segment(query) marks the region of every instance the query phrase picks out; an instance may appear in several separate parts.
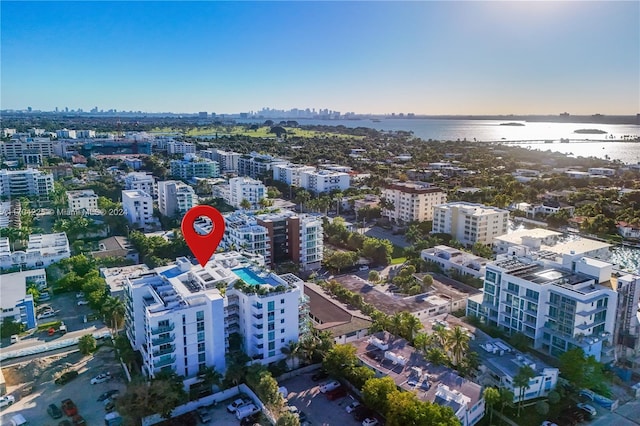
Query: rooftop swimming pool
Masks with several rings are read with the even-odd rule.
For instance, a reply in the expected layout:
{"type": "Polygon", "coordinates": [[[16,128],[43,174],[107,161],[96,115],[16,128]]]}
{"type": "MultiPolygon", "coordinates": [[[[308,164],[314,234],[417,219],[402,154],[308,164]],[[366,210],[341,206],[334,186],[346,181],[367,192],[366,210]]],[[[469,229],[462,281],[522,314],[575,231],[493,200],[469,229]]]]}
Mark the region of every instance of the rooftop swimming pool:
{"type": "Polygon", "coordinates": [[[241,268],[233,269],[232,272],[241,279],[248,285],[254,285],[269,284],[275,286],[281,284],[269,276],[261,277],[249,268],[247,267],[243,267],[241,268]]]}

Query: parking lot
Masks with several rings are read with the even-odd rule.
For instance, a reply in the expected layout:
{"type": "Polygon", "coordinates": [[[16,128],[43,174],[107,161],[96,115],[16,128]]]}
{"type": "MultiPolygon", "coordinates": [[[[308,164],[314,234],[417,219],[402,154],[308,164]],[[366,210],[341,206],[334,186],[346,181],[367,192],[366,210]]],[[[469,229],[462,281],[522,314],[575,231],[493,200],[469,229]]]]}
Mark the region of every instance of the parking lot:
{"type": "Polygon", "coordinates": [[[311,380],[312,373],[307,373],[284,381],[279,384],[285,386],[289,392],[288,397],[289,405],[295,406],[306,414],[310,424],[314,426],[354,426],[362,424],[356,421],[353,416],[345,411],[345,407],[350,404],[353,400],[350,395],[331,401],[319,390],[319,386],[324,380],[316,383],[311,380]]]}
{"type": "Polygon", "coordinates": [[[28,365],[10,367],[5,374],[7,381],[7,392],[14,395],[16,402],[11,406],[3,410],[1,417],[3,426],[10,423],[10,418],[17,413],[21,413],[32,425],[45,426],[55,426],[64,418],[54,419],[47,414],[47,408],[49,404],[55,404],[60,407],[61,401],[67,398],[71,398],[78,408],[78,413],[85,418],[88,425],[103,425],[105,412],[103,403],[96,400],[106,390],[117,389],[123,394],[126,388],[121,368],[115,357],[113,347],[102,347],[93,356],[83,356],[77,352],[62,356],[32,361],[28,365]],[[33,382],[33,393],[20,398],[20,391],[25,385],[12,383],[22,375],[26,375],[37,370],[33,382]],[[76,370],[79,374],[76,378],[63,385],[54,384],[55,377],[68,368],[76,370]],[[92,378],[105,371],[110,372],[112,377],[109,381],[93,385],[89,383],[92,378]]]}

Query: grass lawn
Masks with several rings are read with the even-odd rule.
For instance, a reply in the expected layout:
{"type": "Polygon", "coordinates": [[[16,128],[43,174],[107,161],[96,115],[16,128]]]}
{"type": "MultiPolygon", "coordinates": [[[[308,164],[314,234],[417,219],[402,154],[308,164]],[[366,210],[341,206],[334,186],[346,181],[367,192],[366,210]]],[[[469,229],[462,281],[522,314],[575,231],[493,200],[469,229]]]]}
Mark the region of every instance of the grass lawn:
{"type": "MultiPolygon", "coordinates": [[[[535,401],[526,401],[522,409],[518,418],[516,408],[506,408],[503,414],[519,426],[540,426],[543,421],[557,419],[561,412],[575,403],[571,397],[566,397],[561,399],[557,405],[549,404],[549,412],[545,415],[539,414],[536,410],[535,401]]],[[[507,426],[507,423],[503,421],[494,413],[492,424],[498,426],[507,426]]],[[[489,426],[489,415],[487,413],[478,425],[481,426],[489,426]]],[[[495,411],[499,411],[498,406],[495,411]]],[[[545,401],[545,398],[540,399],[545,401]]]]}
{"type": "Polygon", "coordinates": [[[406,257],[398,257],[396,258],[392,258],[391,263],[389,264],[393,265],[397,265],[402,264],[407,261],[406,257]]]}
{"type": "MultiPolygon", "coordinates": [[[[210,127],[197,127],[189,129],[185,135],[192,137],[198,137],[208,135],[215,135],[217,132],[220,136],[225,135],[229,135],[260,138],[274,138],[277,136],[273,133],[269,133],[270,127],[263,126],[255,130],[251,130],[243,126],[214,126],[210,127]]],[[[335,137],[341,139],[363,139],[363,136],[353,136],[345,134],[326,132],[321,132],[297,128],[286,128],[289,137],[311,138],[318,137],[330,138],[335,137]]],[[[175,133],[175,131],[168,127],[162,128],[155,128],[150,132],[155,133],[175,133]]]]}

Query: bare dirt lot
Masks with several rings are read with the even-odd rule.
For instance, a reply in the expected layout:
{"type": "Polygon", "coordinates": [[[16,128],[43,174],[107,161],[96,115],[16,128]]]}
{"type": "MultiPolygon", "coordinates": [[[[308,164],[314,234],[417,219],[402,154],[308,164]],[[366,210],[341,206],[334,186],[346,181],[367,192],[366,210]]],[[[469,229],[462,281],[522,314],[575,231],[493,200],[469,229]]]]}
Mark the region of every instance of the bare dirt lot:
{"type": "Polygon", "coordinates": [[[56,404],[59,408],[63,399],[71,398],[78,407],[79,414],[84,417],[88,425],[103,425],[105,413],[103,403],[96,401],[99,395],[110,389],[119,389],[123,394],[126,388],[120,365],[115,358],[115,353],[112,347],[104,346],[91,356],[83,356],[78,352],[47,357],[42,357],[22,364],[18,364],[2,369],[7,385],[7,393],[14,395],[16,403],[4,409],[0,417],[2,425],[9,424],[10,417],[19,412],[33,425],[44,426],[55,426],[63,419],[53,419],[47,413],[48,404],[56,404]],[[68,369],[78,370],[79,376],[62,386],[54,383],[55,378],[68,369]],[[94,385],[90,384],[91,378],[108,370],[113,377],[110,381],[94,385]],[[32,393],[21,397],[22,388],[33,386],[32,393]]]}

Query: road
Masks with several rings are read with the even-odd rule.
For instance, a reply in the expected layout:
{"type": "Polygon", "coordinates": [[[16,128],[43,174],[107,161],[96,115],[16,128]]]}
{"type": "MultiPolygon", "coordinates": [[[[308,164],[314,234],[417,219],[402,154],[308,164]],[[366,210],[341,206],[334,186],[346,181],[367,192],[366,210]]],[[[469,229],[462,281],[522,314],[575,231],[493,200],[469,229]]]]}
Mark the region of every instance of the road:
{"type": "MultiPolygon", "coordinates": [[[[640,425],[640,400],[632,400],[621,406],[614,412],[605,412],[589,423],[590,426],[609,426],[613,425],[618,426],[636,426],[640,425]]],[[[599,410],[599,413],[603,413],[603,410],[599,410]]]]}

